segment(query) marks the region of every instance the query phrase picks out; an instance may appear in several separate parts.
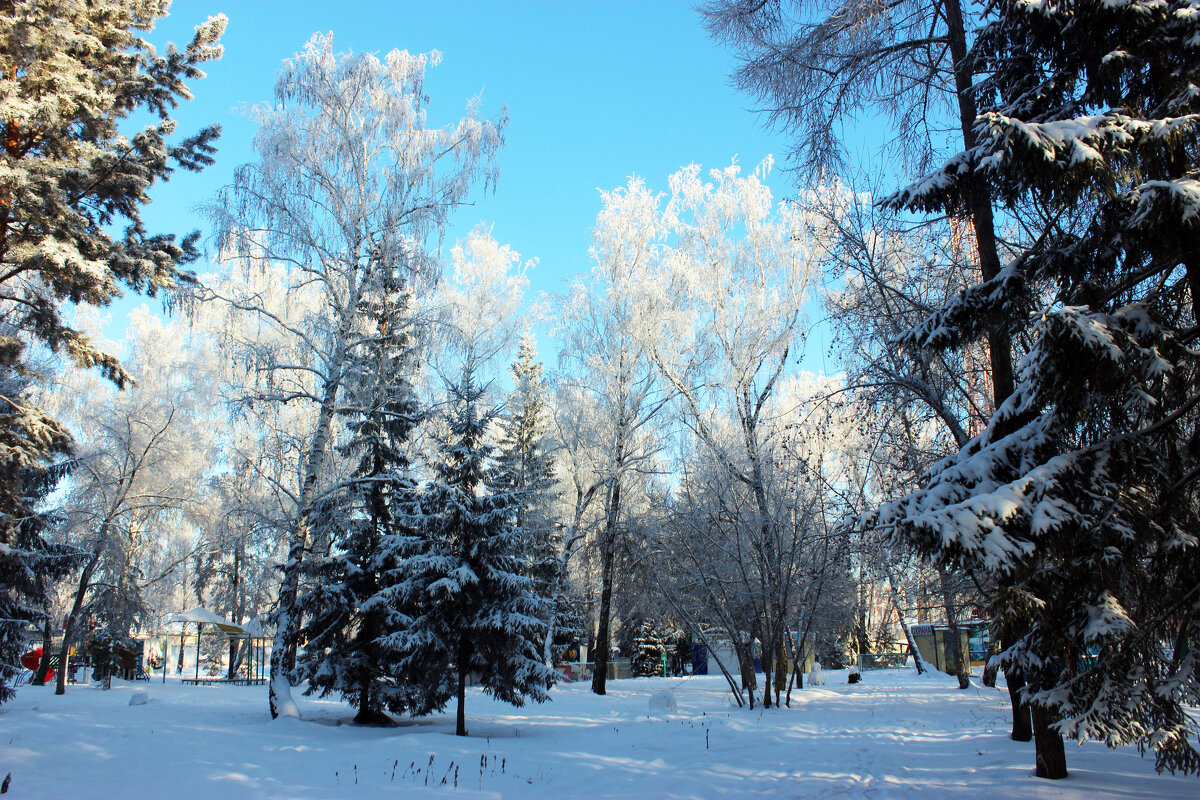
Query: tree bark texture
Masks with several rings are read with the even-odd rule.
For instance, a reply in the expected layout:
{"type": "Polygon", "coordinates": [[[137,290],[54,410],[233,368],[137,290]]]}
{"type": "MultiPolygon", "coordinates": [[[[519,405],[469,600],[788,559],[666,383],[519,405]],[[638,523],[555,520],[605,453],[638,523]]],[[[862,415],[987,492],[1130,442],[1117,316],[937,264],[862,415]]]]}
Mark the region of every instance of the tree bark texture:
{"type": "Polygon", "coordinates": [[[1031,710],[1033,724],[1036,756],[1036,777],[1051,779],[1062,779],[1068,777],[1063,737],[1051,727],[1053,720],[1052,715],[1034,704],[1031,710]]]}
{"type": "Polygon", "coordinates": [[[606,685],[608,666],[610,659],[610,639],[611,607],[613,584],[614,544],[610,541],[606,543],[602,558],[602,577],[601,596],[592,682],[592,690],[595,694],[602,695],[606,694],[606,685]]]}
{"type": "Polygon", "coordinates": [[[42,650],[42,655],[40,659],[38,668],[34,677],[31,681],[31,685],[44,686],[49,669],[51,656],[52,642],[52,620],[48,612],[43,625],[42,650]]]}
{"type": "Polygon", "coordinates": [[[753,661],[752,641],[735,645],[741,676],[742,689],[746,692],[749,699],[749,707],[752,711],[755,706],[755,695],[757,684],[753,661]]]}

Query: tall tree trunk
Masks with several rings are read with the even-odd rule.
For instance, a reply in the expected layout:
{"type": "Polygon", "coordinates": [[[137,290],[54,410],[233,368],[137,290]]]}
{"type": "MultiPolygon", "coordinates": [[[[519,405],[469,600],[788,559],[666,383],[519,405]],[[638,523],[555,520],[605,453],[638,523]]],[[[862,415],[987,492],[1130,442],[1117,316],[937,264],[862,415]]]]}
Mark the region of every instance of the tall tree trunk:
{"type": "MultiPolygon", "coordinates": [[[[299,564],[304,552],[307,534],[295,534],[289,550],[280,589],[279,606],[276,618],[276,628],[270,656],[270,676],[268,684],[270,716],[274,719],[281,715],[295,717],[299,716],[298,708],[291,696],[290,671],[294,666],[294,657],[287,659],[288,648],[295,640],[299,621],[295,617],[298,588],[299,564]]],[[[299,529],[308,527],[302,524],[299,529]]]]}
{"type": "Polygon", "coordinates": [[[1036,773],[1037,777],[1049,779],[1062,779],[1068,776],[1063,739],[1061,734],[1050,727],[1054,720],[1049,713],[1034,704],[1031,710],[1035,743],[1036,773]]]}
{"type": "MultiPolygon", "coordinates": [[[[60,668],[56,677],[56,695],[65,695],[66,675],[66,667],[69,652],[75,638],[79,615],[82,609],[87,591],[90,586],[90,579],[100,560],[100,551],[98,548],[92,555],[81,574],[73,604],[64,625],[64,633],[59,657],[60,668]]],[[[102,528],[101,541],[106,537],[106,531],[102,528]]]]}
{"type": "Polygon", "coordinates": [[[763,708],[772,708],[773,659],[772,654],[772,643],[764,636],[761,642],[760,656],[762,663],[764,678],[763,708]]]}
{"type": "Polygon", "coordinates": [[[467,668],[469,664],[470,653],[469,642],[464,641],[459,643],[457,670],[457,701],[456,736],[467,736],[467,731],[465,721],[465,693],[467,674],[467,668]]]}
{"type": "MultiPolygon", "coordinates": [[[[234,598],[234,615],[231,621],[238,625],[242,624],[241,604],[238,598],[240,575],[240,547],[235,546],[233,556],[233,565],[232,586],[234,598]]],[[[238,664],[241,640],[230,637],[228,649],[228,665],[227,678],[232,680],[235,676],[238,664]]]]}
{"type": "Polygon", "coordinates": [[[105,673],[103,686],[104,690],[110,690],[112,686],[112,678],[115,666],[115,647],[113,639],[109,635],[106,648],[107,652],[105,673]]]}
{"type": "MultiPolygon", "coordinates": [[[[42,653],[36,673],[31,681],[31,685],[44,686],[50,665],[52,645],[52,630],[53,622],[48,610],[43,626],[42,647],[42,653]]],[[[60,672],[63,666],[60,661],[60,672]]]]}
{"type": "Polygon", "coordinates": [[[547,623],[547,629],[543,644],[543,663],[548,667],[553,668],[553,641],[556,630],[557,614],[552,610],[547,623]]]}
{"type": "Polygon", "coordinates": [[[360,678],[358,696],[358,710],[355,719],[356,724],[372,724],[375,720],[375,715],[372,708],[371,697],[371,678],[365,671],[360,678]]]}
{"type": "Polygon", "coordinates": [[[785,697],[785,703],[786,707],[790,708],[791,693],[794,686],[798,690],[803,690],[803,663],[794,659],[792,676],[789,680],[785,697]]]}
{"type": "Polygon", "coordinates": [[[807,641],[811,626],[811,614],[809,620],[806,624],[803,635],[798,635],[792,656],[793,664],[793,675],[788,687],[786,695],[786,704],[790,709],[790,698],[793,685],[799,690],[804,689],[804,668],[806,660],[805,651],[807,647],[807,641]]]}
{"type": "MultiPolygon", "coordinates": [[[[787,590],[778,572],[780,566],[776,541],[777,537],[757,442],[757,414],[752,411],[749,396],[742,396],[740,412],[742,420],[743,442],[751,469],[749,479],[759,517],[763,564],[759,584],[761,604],[760,636],[764,674],[763,708],[770,708],[773,678],[772,667],[773,654],[781,649],[782,631],[784,626],[782,597],[787,590]]],[[[750,654],[750,674],[755,675],[751,644],[747,647],[750,654]]]]}
{"type": "Polygon", "coordinates": [[[615,543],[607,540],[602,557],[601,596],[592,682],[592,690],[595,694],[602,695],[606,694],[606,685],[608,666],[610,659],[610,638],[611,604],[613,585],[613,572],[615,543]]]}
{"type": "MultiPolygon", "coordinates": [[[[959,0],[944,0],[943,11],[946,20],[951,54],[953,60],[957,104],[959,109],[964,149],[969,150],[976,146],[977,140],[974,125],[978,112],[972,89],[973,79],[967,58],[968,52],[963,14],[959,0]]],[[[994,228],[994,219],[990,194],[982,181],[967,177],[971,181],[969,189],[969,211],[974,229],[981,275],[985,281],[995,278],[1001,269],[994,228]]],[[[994,407],[998,408],[1013,391],[1014,383],[1010,337],[997,326],[990,331],[988,336],[992,377],[994,407]]]]}
{"type": "MultiPolygon", "coordinates": [[[[1025,685],[1023,676],[1018,668],[1010,665],[1005,668],[1006,682],[1009,694],[1013,720],[1010,738],[1016,741],[1030,741],[1033,737],[1030,706],[1022,700],[1021,693],[1025,685]]],[[[1015,639],[1007,634],[1002,640],[1002,647],[1006,650],[1015,645],[1015,639]]]]}
{"type": "MultiPolygon", "coordinates": [[[[964,24],[959,0],[946,0],[944,7],[950,37],[951,53],[955,63],[955,78],[965,150],[975,146],[976,138],[973,126],[977,110],[970,88],[972,81],[967,68],[967,49],[964,24]]],[[[979,254],[981,273],[985,281],[998,275],[1000,265],[995,238],[993,217],[990,198],[982,181],[973,181],[970,193],[971,211],[979,254]]],[[[1014,385],[1010,338],[1002,331],[993,329],[988,335],[994,407],[998,409],[1006,398],[1012,394],[1014,385]]],[[[1008,680],[1014,720],[1012,738],[1019,741],[1027,741],[1033,736],[1027,721],[1029,714],[1015,692],[1023,685],[1023,678],[1009,674],[1008,680]]]]}
{"type": "Polygon", "coordinates": [[[780,704],[780,696],[786,687],[787,683],[787,656],[784,647],[784,643],[781,641],[777,643],[775,662],[775,704],[777,708],[780,704]]]}
{"type": "Polygon", "coordinates": [[[602,695],[606,693],[607,674],[610,657],[610,639],[611,605],[613,589],[613,570],[615,557],[617,529],[621,490],[619,477],[614,477],[611,483],[606,512],[602,559],[601,595],[592,686],[592,690],[595,694],[602,695]]]}
{"type": "Polygon", "coordinates": [[[863,578],[861,564],[857,571],[858,597],[858,606],[857,611],[858,623],[854,632],[856,640],[858,654],[871,651],[869,634],[870,622],[869,600],[866,580],[863,578]]]}
{"type": "Polygon", "coordinates": [[[738,658],[742,688],[746,693],[749,699],[749,708],[753,711],[755,704],[755,694],[757,687],[756,674],[754,669],[753,658],[752,642],[739,642],[735,646],[735,651],[738,658]]]}
{"type": "Polygon", "coordinates": [[[228,642],[227,654],[228,658],[228,662],[226,678],[231,680],[235,677],[236,665],[236,660],[238,652],[239,640],[231,637],[228,642]]]}
{"type": "MultiPolygon", "coordinates": [[[[309,543],[313,520],[313,498],[323,466],[334,415],[339,381],[331,380],[325,384],[317,423],[305,463],[305,475],[301,486],[299,519],[292,535],[281,581],[276,619],[276,627],[270,659],[269,707],[272,720],[280,715],[298,717],[300,711],[291,696],[290,676],[295,667],[298,632],[300,621],[296,606],[298,596],[300,571],[304,555],[309,543]]],[[[341,359],[334,358],[334,363],[341,364],[341,359]]]]}
{"type": "Polygon", "coordinates": [[[989,647],[987,653],[987,661],[983,672],[982,681],[983,685],[990,688],[994,688],[996,686],[998,666],[995,662],[995,658],[1000,652],[994,640],[989,643],[989,647]]]}

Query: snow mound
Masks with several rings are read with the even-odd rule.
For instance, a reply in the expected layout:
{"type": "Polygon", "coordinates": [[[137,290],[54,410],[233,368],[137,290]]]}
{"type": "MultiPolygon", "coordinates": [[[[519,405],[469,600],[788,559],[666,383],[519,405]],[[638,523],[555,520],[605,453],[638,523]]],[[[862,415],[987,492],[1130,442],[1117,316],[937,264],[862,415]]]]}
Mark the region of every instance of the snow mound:
{"type": "Polygon", "coordinates": [[[648,704],[648,713],[652,715],[671,714],[677,712],[677,702],[674,694],[669,691],[664,690],[653,693],[650,697],[648,704]]]}
{"type": "Polygon", "coordinates": [[[129,700],[129,706],[141,705],[145,705],[151,700],[148,692],[144,690],[137,690],[132,693],[129,700]]]}

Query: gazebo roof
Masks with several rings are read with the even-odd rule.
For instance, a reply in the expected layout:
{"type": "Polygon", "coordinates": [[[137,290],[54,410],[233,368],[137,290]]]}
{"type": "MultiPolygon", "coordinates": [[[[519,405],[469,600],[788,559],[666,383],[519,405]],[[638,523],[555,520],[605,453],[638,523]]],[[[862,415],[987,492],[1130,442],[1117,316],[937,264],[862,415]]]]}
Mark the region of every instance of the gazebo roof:
{"type": "Polygon", "coordinates": [[[242,626],[244,634],[254,638],[266,638],[266,633],[258,617],[253,617],[242,626]]]}
{"type": "Polygon", "coordinates": [[[229,636],[240,636],[246,633],[245,629],[241,626],[231,622],[204,608],[199,606],[187,611],[169,616],[164,621],[169,624],[175,622],[183,623],[208,624],[213,625],[229,636]]]}

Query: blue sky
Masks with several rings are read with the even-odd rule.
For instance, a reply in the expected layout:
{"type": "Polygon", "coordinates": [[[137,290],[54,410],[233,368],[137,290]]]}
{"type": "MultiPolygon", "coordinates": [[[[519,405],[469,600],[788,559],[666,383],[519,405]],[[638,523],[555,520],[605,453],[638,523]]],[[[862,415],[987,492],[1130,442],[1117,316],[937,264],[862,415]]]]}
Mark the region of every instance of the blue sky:
{"type": "MultiPolygon", "coordinates": [[[[444,60],[427,74],[431,123],[444,124],[460,117],[469,98],[482,95],[485,116],[507,106],[511,121],[500,160],[501,176],[495,194],[477,194],[474,205],[457,211],[445,248],[480,222],[492,223],[494,236],[540,264],[530,275],[532,293],[562,291],[566,278],[589,268],[590,231],[599,207],[598,189],[619,186],[635,173],[662,190],[670,173],[691,162],[719,168],[736,156],[747,171],[767,155],[787,152],[786,138],[763,129],[752,110],[753,99],[736,93],[727,82],[734,58],[707,37],[697,13],[687,0],[642,0],[638,2],[463,1],[432,2],[345,0],[341,2],[177,0],[149,38],[157,44],[188,41],[194,26],[213,13],[229,16],[223,60],[207,65],[208,77],[191,85],[195,99],[177,110],[181,136],[216,121],[224,127],[216,163],[198,175],[180,173],[155,191],[145,217],[150,230],[182,233],[208,225],[193,208],[231,180],[234,167],[253,158],[250,143],[255,129],[243,108],[270,100],[280,61],[299,50],[313,33],[331,31],[338,51],[440,50],[444,60]]],[[[769,182],[780,199],[791,190],[790,177],[777,167],[769,182]]],[[[132,300],[114,308],[114,327],[122,324],[117,318],[132,300]]]]}

